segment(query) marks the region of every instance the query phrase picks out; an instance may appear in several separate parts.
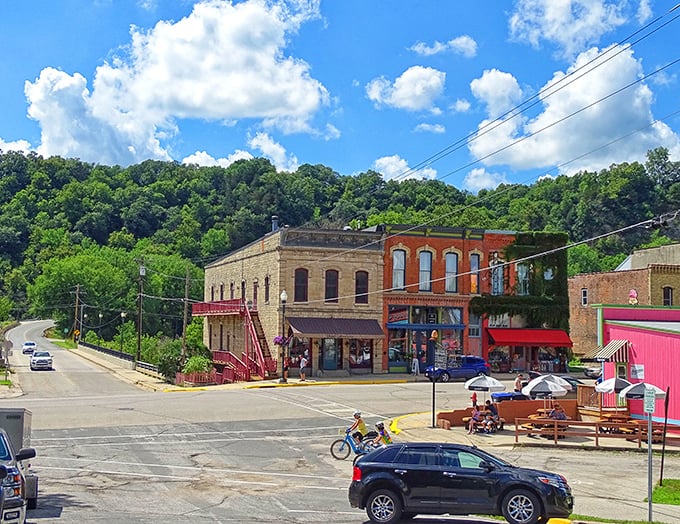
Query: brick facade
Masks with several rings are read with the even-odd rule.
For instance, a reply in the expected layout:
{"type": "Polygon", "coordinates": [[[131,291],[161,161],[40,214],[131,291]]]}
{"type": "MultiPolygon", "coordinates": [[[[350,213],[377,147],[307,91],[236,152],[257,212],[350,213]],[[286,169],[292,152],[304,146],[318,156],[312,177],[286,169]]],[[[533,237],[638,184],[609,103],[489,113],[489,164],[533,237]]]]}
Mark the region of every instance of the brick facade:
{"type": "Polygon", "coordinates": [[[680,265],[649,264],[646,268],[578,275],[569,279],[570,316],[570,335],[574,344],[573,350],[575,354],[583,354],[598,346],[597,319],[597,311],[590,306],[594,304],[629,304],[629,293],[633,288],[637,293],[637,301],[640,306],[652,305],[663,306],[664,286],[676,292],[680,289],[680,265]],[[582,303],[583,290],[587,291],[587,304],[582,303]]]}

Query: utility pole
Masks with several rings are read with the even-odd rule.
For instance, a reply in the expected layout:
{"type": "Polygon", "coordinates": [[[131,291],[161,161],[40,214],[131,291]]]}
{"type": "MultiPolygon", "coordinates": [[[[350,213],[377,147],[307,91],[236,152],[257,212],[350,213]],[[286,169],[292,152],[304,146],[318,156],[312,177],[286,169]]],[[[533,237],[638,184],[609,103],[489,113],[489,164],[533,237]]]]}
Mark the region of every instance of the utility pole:
{"type": "Polygon", "coordinates": [[[182,367],[185,363],[187,351],[186,342],[186,333],[188,321],[189,290],[190,286],[190,276],[189,265],[187,265],[186,268],[185,286],[184,307],[183,324],[182,339],[181,358],[180,363],[182,367]]]}
{"type": "Polygon", "coordinates": [[[79,314],[79,302],[80,284],[76,284],[75,301],[75,309],[74,316],[73,331],[72,329],[74,343],[77,342],[78,337],[77,333],[79,330],[78,324],[79,314]]]}
{"type": "Polygon", "coordinates": [[[138,296],[137,326],[137,347],[135,363],[135,368],[137,367],[138,363],[141,359],[141,346],[142,324],[143,291],[143,279],[145,275],[145,268],[143,258],[139,260],[138,296]]]}

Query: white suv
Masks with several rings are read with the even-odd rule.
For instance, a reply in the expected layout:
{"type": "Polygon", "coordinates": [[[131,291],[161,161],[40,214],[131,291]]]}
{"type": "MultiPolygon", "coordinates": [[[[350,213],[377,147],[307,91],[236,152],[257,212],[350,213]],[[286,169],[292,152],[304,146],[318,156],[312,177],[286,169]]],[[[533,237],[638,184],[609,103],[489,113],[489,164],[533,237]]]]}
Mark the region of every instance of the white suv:
{"type": "Polygon", "coordinates": [[[25,341],[22,346],[22,354],[31,354],[37,349],[37,345],[36,342],[32,341],[25,341]]]}

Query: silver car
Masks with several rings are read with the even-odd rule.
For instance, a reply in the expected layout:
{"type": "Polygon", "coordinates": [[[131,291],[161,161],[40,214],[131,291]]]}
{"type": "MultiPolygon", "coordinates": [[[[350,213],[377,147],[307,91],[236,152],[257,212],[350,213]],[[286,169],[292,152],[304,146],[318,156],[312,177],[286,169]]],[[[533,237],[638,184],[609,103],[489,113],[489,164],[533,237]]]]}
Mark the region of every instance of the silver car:
{"type": "Polygon", "coordinates": [[[30,369],[33,370],[43,369],[52,370],[53,368],[53,358],[49,351],[38,350],[33,352],[30,361],[30,369]]]}

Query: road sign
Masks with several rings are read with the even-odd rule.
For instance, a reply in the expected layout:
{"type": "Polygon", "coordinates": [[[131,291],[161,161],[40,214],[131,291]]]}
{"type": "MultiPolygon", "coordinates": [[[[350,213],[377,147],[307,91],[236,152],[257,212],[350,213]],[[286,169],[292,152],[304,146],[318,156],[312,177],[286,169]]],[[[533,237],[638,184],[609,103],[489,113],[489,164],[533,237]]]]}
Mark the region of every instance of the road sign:
{"type": "Polygon", "coordinates": [[[656,397],[654,389],[648,387],[645,389],[644,400],[644,413],[654,413],[655,409],[655,403],[656,397]]]}
{"type": "Polygon", "coordinates": [[[80,335],[80,331],[78,330],[74,330],[74,332],[73,332],[75,337],[78,337],[80,335]]]}

